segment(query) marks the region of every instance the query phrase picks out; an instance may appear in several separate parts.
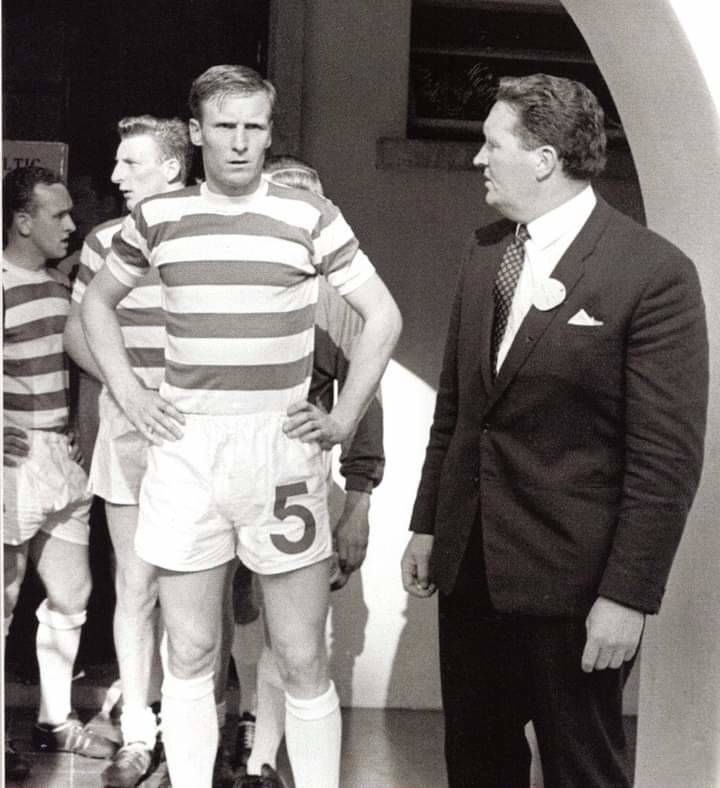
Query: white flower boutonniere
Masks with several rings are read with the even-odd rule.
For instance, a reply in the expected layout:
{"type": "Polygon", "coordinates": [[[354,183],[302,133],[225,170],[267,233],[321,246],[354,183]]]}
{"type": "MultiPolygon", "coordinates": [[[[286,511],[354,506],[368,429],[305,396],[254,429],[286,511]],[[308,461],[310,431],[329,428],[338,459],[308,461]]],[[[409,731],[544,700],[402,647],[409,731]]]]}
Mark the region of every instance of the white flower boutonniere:
{"type": "Polygon", "coordinates": [[[548,311],[553,309],[563,303],[566,297],[566,289],[563,283],[556,279],[548,278],[538,285],[535,289],[533,299],[533,304],[535,308],[541,311],[548,311]]]}

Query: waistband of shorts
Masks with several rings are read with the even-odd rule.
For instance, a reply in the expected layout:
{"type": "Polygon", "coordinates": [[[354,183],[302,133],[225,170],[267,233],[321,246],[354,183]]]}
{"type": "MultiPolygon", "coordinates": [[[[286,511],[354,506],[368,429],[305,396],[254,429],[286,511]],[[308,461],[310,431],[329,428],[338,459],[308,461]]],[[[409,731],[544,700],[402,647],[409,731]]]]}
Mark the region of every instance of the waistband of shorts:
{"type": "MultiPolygon", "coordinates": [[[[110,401],[113,404],[119,409],[121,408],[117,403],[107,386],[103,384],[99,395],[99,399],[110,401]]],[[[153,391],[157,393],[158,389],[154,388],[146,387],[148,390],[153,391]]]]}
{"type": "Polygon", "coordinates": [[[49,445],[56,444],[63,444],[67,445],[69,441],[69,437],[66,432],[53,431],[53,430],[19,428],[24,430],[27,436],[27,440],[31,446],[35,444],[44,444],[49,445]]]}
{"type": "Polygon", "coordinates": [[[275,423],[287,418],[287,413],[281,409],[276,411],[261,411],[248,413],[215,414],[193,413],[182,413],[187,423],[194,423],[200,425],[219,425],[226,424],[231,425],[262,422],[269,423],[275,423]]]}

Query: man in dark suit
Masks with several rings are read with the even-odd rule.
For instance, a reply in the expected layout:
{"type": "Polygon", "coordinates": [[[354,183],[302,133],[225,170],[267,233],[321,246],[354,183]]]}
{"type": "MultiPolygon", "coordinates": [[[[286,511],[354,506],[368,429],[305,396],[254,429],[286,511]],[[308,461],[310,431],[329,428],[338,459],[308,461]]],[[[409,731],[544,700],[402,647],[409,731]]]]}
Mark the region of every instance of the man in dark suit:
{"type": "Polygon", "coordinates": [[[708,353],[703,302],[695,267],[676,247],[609,207],[589,186],[605,165],[603,114],[593,94],[578,82],[542,75],[503,79],[484,127],[485,141],[474,162],[483,169],[488,203],[506,218],[476,232],[460,272],[426,458],[411,522],[412,535],[401,564],[406,590],[422,598],[440,590],[440,658],[449,785],[528,788],[530,755],[522,728],[532,719],[538,739],[546,788],[627,786],[621,693],[639,644],[646,615],[656,613],[700,475],[707,403],[708,353]]]}

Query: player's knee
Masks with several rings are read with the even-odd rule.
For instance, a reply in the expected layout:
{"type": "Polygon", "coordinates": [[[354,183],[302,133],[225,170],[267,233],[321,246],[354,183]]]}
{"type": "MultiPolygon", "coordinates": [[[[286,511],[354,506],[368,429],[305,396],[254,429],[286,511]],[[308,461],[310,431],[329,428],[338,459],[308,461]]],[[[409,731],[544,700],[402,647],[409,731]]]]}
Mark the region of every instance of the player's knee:
{"type": "Polygon", "coordinates": [[[6,617],[12,616],[18,601],[21,584],[21,579],[10,581],[6,580],[4,591],[4,612],[6,617]]]}
{"type": "Polygon", "coordinates": [[[298,643],[284,644],[275,652],[279,671],[285,682],[289,687],[295,685],[302,686],[311,683],[315,683],[325,675],[327,662],[324,649],[320,644],[312,642],[298,643]]]}
{"type": "Polygon", "coordinates": [[[80,571],[76,574],[70,573],[61,581],[56,580],[51,583],[46,583],[46,591],[48,603],[51,609],[65,615],[71,615],[86,610],[92,587],[91,577],[89,572],[80,571]]]}
{"type": "Polygon", "coordinates": [[[168,640],[168,652],[169,668],[172,674],[179,679],[189,679],[212,672],[215,666],[217,646],[216,639],[197,632],[186,632],[181,634],[176,633],[168,640]]]}
{"type": "Polygon", "coordinates": [[[25,574],[26,564],[24,557],[19,554],[13,546],[4,545],[3,568],[4,594],[4,612],[6,617],[11,616],[17,604],[25,574]]]}
{"type": "Polygon", "coordinates": [[[156,604],[158,597],[158,587],[157,578],[151,575],[146,571],[139,571],[132,567],[124,567],[118,566],[116,570],[116,594],[119,606],[138,615],[150,615],[156,604]]]}

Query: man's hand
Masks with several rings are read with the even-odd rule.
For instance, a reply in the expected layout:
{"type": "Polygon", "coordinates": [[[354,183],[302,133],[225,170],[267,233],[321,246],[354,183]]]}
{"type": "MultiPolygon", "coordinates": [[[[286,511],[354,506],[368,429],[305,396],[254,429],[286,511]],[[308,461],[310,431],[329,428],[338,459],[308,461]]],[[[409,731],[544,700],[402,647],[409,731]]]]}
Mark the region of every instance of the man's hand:
{"type": "Polygon", "coordinates": [[[366,555],[369,537],[369,521],[370,493],[354,490],[349,490],[346,494],[344,508],[334,531],[334,539],[338,560],[339,568],[343,575],[348,576],[362,565],[366,555]]]}
{"type": "Polygon", "coordinates": [[[413,534],[405,550],[401,563],[403,586],[407,592],[417,597],[426,598],[432,596],[436,590],[435,584],[431,582],[429,575],[429,564],[433,546],[434,536],[427,534],[413,534]]]}
{"type": "Polygon", "coordinates": [[[645,614],[639,611],[603,597],[598,597],[592,607],[586,619],[587,638],[582,657],[582,670],[587,673],[608,668],[617,669],[626,661],[632,659],[637,650],[644,626],[645,614]]]}
{"type": "Polygon", "coordinates": [[[143,387],[139,382],[119,403],[127,418],[143,436],[153,444],[161,445],[163,440],[175,441],[182,437],[182,426],[185,422],[183,414],[160,396],[157,392],[143,387]]]}
{"type": "Polygon", "coordinates": [[[328,450],[334,445],[347,439],[352,431],[352,425],[343,424],[322,408],[304,400],[290,404],[286,412],[288,417],[283,426],[283,431],[288,437],[305,442],[317,442],[323,450],[328,450]]]}
{"type": "Polygon", "coordinates": [[[342,589],[347,583],[350,577],[350,573],[343,572],[339,565],[337,554],[334,552],[332,559],[332,565],[330,581],[330,590],[333,592],[342,589]]]}
{"type": "Polygon", "coordinates": [[[68,452],[71,460],[72,460],[78,464],[82,464],[83,458],[82,452],[77,437],[74,431],[68,431],[68,452]]]}
{"type": "Polygon", "coordinates": [[[27,441],[27,433],[23,430],[19,428],[10,426],[4,426],[3,437],[3,459],[5,467],[16,467],[20,464],[20,460],[26,457],[29,453],[29,445],[27,441]]]}

